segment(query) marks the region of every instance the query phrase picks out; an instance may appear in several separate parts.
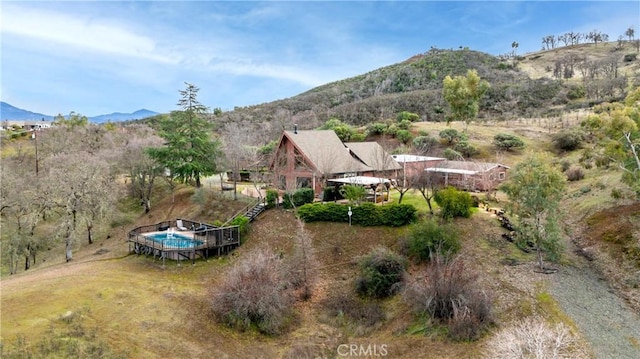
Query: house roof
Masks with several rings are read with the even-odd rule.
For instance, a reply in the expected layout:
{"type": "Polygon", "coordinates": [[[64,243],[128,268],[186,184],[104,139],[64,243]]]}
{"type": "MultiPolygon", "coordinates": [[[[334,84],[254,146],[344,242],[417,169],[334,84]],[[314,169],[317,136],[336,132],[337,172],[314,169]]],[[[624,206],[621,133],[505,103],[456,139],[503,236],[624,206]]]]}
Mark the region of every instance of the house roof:
{"type": "Polygon", "coordinates": [[[298,130],[296,131],[285,131],[283,136],[289,139],[316,168],[319,172],[342,173],[371,171],[372,168],[352,157],[348,149],[342,142],[333,130],[298,130]]]}
{"type": "Polygon", "coordinates": [[[376,171],[398,170],[402,168],[382,147],[378,142],[351,142],[343,144],[352,151],[354,155],[360,159],[364,163],[376,171]]]}
{"type": "Polygon", "coordinates": [[[452,173],[469,175],[473,175],[478,173],[485,172],[497,167],[502,167],[508,169],[510,168],[508,166],[496,163],[479,162],[467,161],[442,161],[435,166],[431,168],[427,168],[426,170],[432,172],[452,173]]]}

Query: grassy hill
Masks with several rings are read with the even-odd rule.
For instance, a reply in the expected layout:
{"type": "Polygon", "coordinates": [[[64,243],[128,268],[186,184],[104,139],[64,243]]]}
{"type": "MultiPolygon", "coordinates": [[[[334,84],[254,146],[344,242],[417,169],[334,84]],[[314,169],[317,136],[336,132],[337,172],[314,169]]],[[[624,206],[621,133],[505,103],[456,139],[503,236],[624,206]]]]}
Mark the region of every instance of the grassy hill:
{"type": "MultiPolygon", "coordinates": [[[[238,332],[215,322],[211,314],[210,292],[237,261],[260,246],[268,246],[285,256],[291,255],[295,217],[292,211],[274,209],[266,212],[254,223],[242,246],[229,256],[190,263],[162,262],[145,256],[128,255],[124,229],[91,245],[82,244],[71,263],[64,263],[63,250],[54,248],[47,261],[28,271],[0,280],[2,313],[1,334],[4,353],[18,354],[64,348],[79,357],[93,357],[102,352],[105,357],[153,358],[258,357],[270,358],[335,357],[338,345],[347,343],[385,345],[392,358],[475,358],[483,355],[489,335],[476,342],[452,342],[442,328],[414,318],[406,304],[397,296],[377,303],[375,313],[384,312],[384,318],[371,322],[332,316],[327,304],[329,300],[353,291],[358,259],[380,244],[398,251],[398,241],[405,233],[406,228],[370,228],[331,223],[307,223],[320,264],[320,278],[311,300],[296,304],[294,320],[283,335],[265,336],[254,331],[238,332]]],[[[495,330],[505,327],[524,317],[541,317],[552,323],[565,323],[577,338],[574,348],[576,356],[590,356],[588,343],[572,319],[561,309],[549,290],[554,277],[534,272],[535,256],[523,252],[501,237],[502,230],[494,214],[480,210],[469,219],[456,219],[455,226],[460,229],[463,245],[462,254],[468,270],[479,274],[482,286],[494,299],[495,330]]],[[[640,308],[638,288],[634,288],[630,262],[615,260],[624,249],[618,236],[604,242],[596,233],[614,233],[609,213],[617,208],[626,208],[625,214],[615,218],[632,223],[626,233],[638,233],[638,206],[620,207],[634,202],[611,197],[612,188],[626,193],[617,173],[594,168],[586,171],[585,179],[571,183],[563,205],[566,216],[566,249],[562,264],[570,266],[589,255],[620,294],[640,308]]],[[[238,204],[211,187],[201,194],[206,200],[195,200],[193,189],[182,188],[173,196],[166,192],[151,212],[135,219],[127,228],[178,217],[195,218],[212,221],[234,211],[238,204]]],[[[474,124],[469,129],[471,142],[491,157],[491,137],[498,131],[520,135],[529,147],[525,150],[510,152],[501,159],[510,166],[517,163],[525,152],[551,149],[549,130],[542,124],[516,121],[507,125],[474,124]]],[[[436,133],[446,124],[422,122],[415,125],[421,129],[436,133]]],[[[559,154],[559,160],[577,162],[577,154],[559,154]]],[[[420,266],[412,266],[409,272],[419,270],[420,266]]],[[[354,311],[365,310],[356,304],[354,311]]],[[[410,192],[407,196],[421,196],[410,192]]]]}

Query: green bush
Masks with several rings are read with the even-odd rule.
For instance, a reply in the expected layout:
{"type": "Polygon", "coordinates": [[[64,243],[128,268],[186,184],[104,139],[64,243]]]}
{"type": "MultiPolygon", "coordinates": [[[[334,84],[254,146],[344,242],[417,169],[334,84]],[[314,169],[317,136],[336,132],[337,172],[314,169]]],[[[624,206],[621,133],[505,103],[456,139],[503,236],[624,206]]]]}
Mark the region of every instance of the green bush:
{"type": "Polygon", "coordinates": [[[266,192],[266,208],[273,208],[276,206],[278,199],[279,195],[277,190],[272,189],[268,189],[266,192]]]}
{"type": "Polygon", "coordinates": [[[384,247],[377,247],[360,261],[360,274],[356,281],[356,290],[360,295],[378,298],[385,298],[394,294],[400,289],[400,285],[407,265],[406,260],[401,256],[384,247]]]}
{"type": "Polygon", "coordinates": [[[363,186],[346,184],[346,185],[341,186],[338,192],[342,197],[347,199],[351,202],[359,203],[365,198],[366,194],[366,190],[363,186]]]}
{"type": "Polygon", "coordinates": [[[337,187],[330,186],[323,189],[322,200],[326,202],[327,201],[334,201],[338,200],[343,199],[343,197],[340,193],[336,188],[337,187]]]}
{"type": "Polygon", "coordinates": [[[434,198],[441,210],[441,216],[445,219],[450,219],[456,217],[463,217],[468,218],[471,214],[471,208],[473,204],[473,200],[468,192],[460,191],[453,187],[448,187],[436,192],[434,198]]]}
{"type": "Polygon", "coordinates": [[[397,122],[407,121],[412,122],[416,122],[420,120],[420,116],[418,114],[409,112],[407,111],[401,111],[396,117],[397,122]]]}
{"type": "Polygon", "coordinates": [[[507,150],[511,150],[513,148],[521,148],[525,147],[524,142],[518,137],[514,135],[510,134],[503,133],[499,133],[494,136],[493,144],[497,147],[501,149],[507,150]]]}
{"type": "Polygon", "coordinates": [[[412,141],[412,146],[415,148],[424,152],[428,152],[429,149],[436,145],[438,141],[434,138],[429,136],[430,135],[422,135],[415,137],[412,141]]]}
{"type": "Polygon", "coordinates": [[[448,148],[443,151],[442,156],[449,160],[459,160],[462,158],[462,154],[450,148],[448,148]]]}
{"type": "Polygon", "coordinates": [[[553,142],[555,147],[560,150],[567,151],[572,151],[580,147],[584,138],[584,132],[577,130],[565,130],[560,132],[553,137],[553,142]]]}
{"type": "Polygon", "coordinates": [[[452,128],[448,128],[439,132],[439,137],[448,144],[453,144],[457,142],[462,139],[462,135],[456,130],[452,128]]]}
{"type": "Polygon", "coordinates": [[[433,256],[438,255],[448,258],[451,258],[461,250],[461,245],[459,241],[459,236],[456,228],[450,225],[440,225],[433,219],[418,223],[412,225],[402,243],[403,253],[418,262],[425,262],[430,261],[433,256]]]}
{"type": "Polygon", "coordinates": [[[355,132],[351,134],[350,139],[351,142],[363,142],[366,138],[366,133],[355,132]]]}
{"type": "Polygon", "coordinates": [[[314,196],[315,194],[313,189],[309,188],[301,188],[297,190],[292,194],[288,193],[283,196],[283,207],[287,209],[291,209],[292,208],[301,206],[307,203],[310,203],[314,201],[314,196]]]}
{"type": "Polygon", "coordinates": [[[466,141],[461,141],[454,146],[454,150],[461,154],[465,157],[471,157],[479,152],[478,151],[473,145],[466,141]]]}
{"type": "Polygon", "coordinates": [[[363,203],[357,206],[352,207],[352,219],[351,217],[352,224],[357,224],[365,226],[378,226],[383,224],[381,212],[380,208],[372,203],[363,203]]]}
{"type": "Polygon", "coordinates": [[[409,143],[413,140],[413,136],[410,131],[403,129],[399,130],[398,130],[395,136],[398,140],[405,144],[409,143]]]}
{"type": "Polygon", "coordinates": [[[376,123],[370,123],[367,127],[367,133],[370,135],[380,135],[384,134],[387,129],[387,124],[379,122],[374,122],[376,123]]]}
{"type": "Polygon", "coordinates": [[[334,203],[310,203],[300,206],[297,211],[297,214],[302,221],[309,222],[321,221],[330,222],[340,222],[344,223],[349,221],[348,211],[350,206],[352,210],[352,224],[366,226],[389,226],[396,227],[405,225],[414,222],[417,216],[417,210],[412,205],[406,204],[394,204],[382,206],[377,206],[371,203],[364,203],[357,206],[352,206],[334,203]]]}
{"type": "Polygon", "coordinates": [[[246,216],[242,215],[234,218],[231,222],[231,226],[239,226],[239,230],[241,234],[245,234],[248,230],[249,226],[249,220],[246,216]]]}
{"type": "Polygon", "coordinates": [[[387,206],[377,207],[380,208],[380,214],[383,218],[382,219],[382,224],[388,226],[395,227],[399,227],[407,224],[412,223],[416,220],[417,216],[417,211],[415,207],[411,205],[405,204],[392,204],[387,206]]]}

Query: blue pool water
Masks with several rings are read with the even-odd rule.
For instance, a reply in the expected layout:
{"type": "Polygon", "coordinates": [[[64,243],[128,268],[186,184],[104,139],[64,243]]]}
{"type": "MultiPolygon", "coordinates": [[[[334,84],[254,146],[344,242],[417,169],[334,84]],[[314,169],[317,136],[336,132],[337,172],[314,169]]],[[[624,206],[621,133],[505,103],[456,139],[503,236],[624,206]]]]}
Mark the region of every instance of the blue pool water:
{"type": "Polygon", "coordinates": [[[189,237],[173,232],[174,233],[166,232],[161,233],[155,233],[150,235],[146,235],[146,237],[154,241],[159,243],[163,243],[165,247],[188,248],[193,248],[194,246],[198,246],[203,244],[203,242],[198,240],[194,240],[189,237]]]}

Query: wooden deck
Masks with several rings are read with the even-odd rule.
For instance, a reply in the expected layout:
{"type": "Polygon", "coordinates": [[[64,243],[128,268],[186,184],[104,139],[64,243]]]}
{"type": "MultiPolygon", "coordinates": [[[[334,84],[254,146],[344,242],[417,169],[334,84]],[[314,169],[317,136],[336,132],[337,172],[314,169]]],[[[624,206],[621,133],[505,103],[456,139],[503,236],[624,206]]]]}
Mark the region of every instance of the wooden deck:
{"type": "Polygon", "coordinates": [[[240,235],[238,226],[218,227],[209,224],[182,219],[182,226],[190,229],[185,231],[178,230],[177,221],[167,221],[140,227],[130,231],[128,236],[129,252],[138,254],[151,255],[155,258],[177,260],[190,260],[194,262],[198,257],[205,258],[228,253],[240,245],[240,235]],[[159,233],[172,233],[192,240],[194,245],[186,246],[179,246],[171,245],[171,241],[176,237],[163,240],[154,240],[149,236],[159,233]]]}

